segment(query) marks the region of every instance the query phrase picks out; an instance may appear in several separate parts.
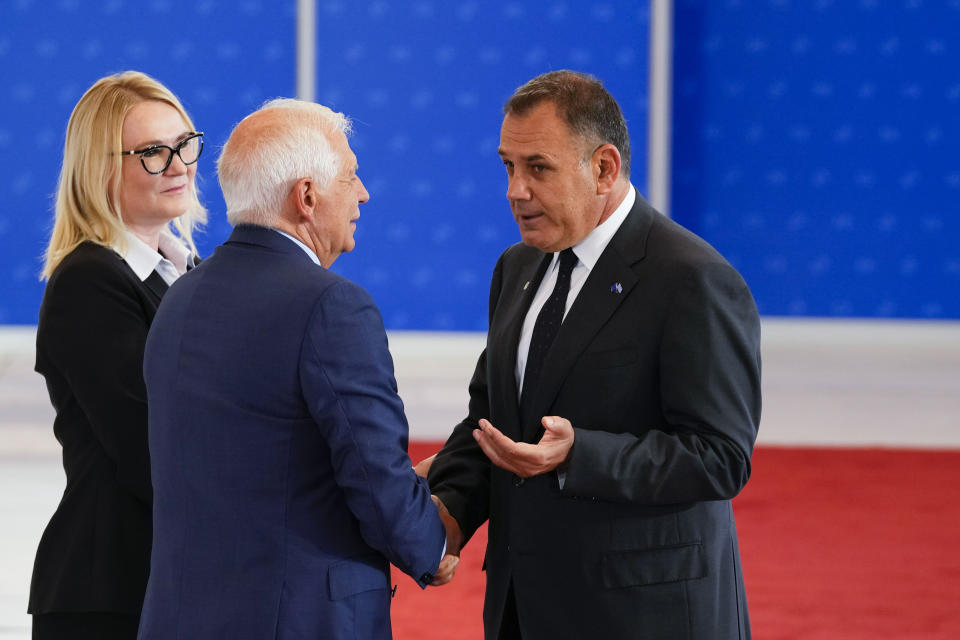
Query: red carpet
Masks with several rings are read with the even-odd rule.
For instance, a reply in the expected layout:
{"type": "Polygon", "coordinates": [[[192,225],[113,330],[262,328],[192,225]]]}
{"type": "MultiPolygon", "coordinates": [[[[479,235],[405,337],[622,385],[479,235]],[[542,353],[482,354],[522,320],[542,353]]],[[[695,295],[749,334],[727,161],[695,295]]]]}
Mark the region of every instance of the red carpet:
{"type": "MultiPolygon", "coordinates": [[[[857,449],[803,449],[764,447],[755,452],[753,477],[744,492],[734,502],[754,637],[758,640],[914,640],[960,640],[960,451],[936,451],[857,449]]],[[[409,578],[395,571],[394,582],[399,585],[392,612],[395,639],[402,640],[469,640],[482,638],[481,615],[484,581],[480,567],[487,534],[484,527],[465,549],[456,578],[450,585],[421,592],[409,578]]],[[[435,452],[441,443],[412,443],[410,456],[415,462],[435,452]]]]}

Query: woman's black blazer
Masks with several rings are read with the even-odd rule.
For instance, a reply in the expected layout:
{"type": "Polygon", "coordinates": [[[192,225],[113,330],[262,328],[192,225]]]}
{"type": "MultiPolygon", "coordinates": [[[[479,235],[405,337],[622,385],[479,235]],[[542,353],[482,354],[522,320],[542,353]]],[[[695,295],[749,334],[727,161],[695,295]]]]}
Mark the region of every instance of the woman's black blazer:
{"type": "Polygon", "coordinates": [[[111,249],[89,242],[81,244],[62,261],[48,281],[39,313],[35,370],[44,376],[55,414],[54,432],[61,445],[67,488],[39,543],[30,590],[29,613],[105,611],[139,615],[148,577],[152,528],[152,497],[147,439],[147,410],[142,368],[145,339],[166,285],[156,273],[142,282],[120,256],[111,249]]]}

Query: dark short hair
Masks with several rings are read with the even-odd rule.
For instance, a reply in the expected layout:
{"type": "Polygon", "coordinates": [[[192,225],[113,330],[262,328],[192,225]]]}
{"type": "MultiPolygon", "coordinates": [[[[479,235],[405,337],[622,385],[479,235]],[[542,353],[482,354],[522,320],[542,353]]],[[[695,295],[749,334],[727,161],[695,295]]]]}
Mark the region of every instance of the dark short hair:
{"type": "Polygon", "coordinates": [[[588,141],[614,144],[621,156],[621,173],[628,178],[630,173],[630,147],[629,136],[624,117],[618,104],[598,79],[588,74],[567,70],[559,70],[543,74],[532,79],[517,89],[503,107],[504,114],[522,116],[543,102],[552,102],[556,107],[558,114],[574,132],[588,141]]]}

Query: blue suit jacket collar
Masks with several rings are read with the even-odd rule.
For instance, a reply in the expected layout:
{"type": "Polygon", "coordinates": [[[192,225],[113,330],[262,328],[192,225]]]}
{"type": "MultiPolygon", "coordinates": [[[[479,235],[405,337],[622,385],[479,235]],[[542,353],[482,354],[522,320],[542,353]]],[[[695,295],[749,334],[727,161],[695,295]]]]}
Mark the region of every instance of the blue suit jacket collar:
{"type": "Polygon", "coordinates": [[[225,244],[237,243],[260,246],[286,254],[297,255],[307,261],[313,263],[300,247],[271,228],[248,224],[240,224],[235,227],[225,244]]]}

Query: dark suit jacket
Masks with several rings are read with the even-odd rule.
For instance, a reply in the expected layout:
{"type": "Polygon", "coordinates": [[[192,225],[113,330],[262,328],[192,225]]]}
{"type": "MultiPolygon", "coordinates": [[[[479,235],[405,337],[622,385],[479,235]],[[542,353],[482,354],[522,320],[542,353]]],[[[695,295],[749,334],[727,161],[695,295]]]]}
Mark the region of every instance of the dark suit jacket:
{"type": "Polygon", "coordinates": [[[564,638],[618,638],[724,640],[751,636],[730,499],[746,484],[760,413],[760,327],[752,296],[739,274],[707,243],[656,212],[638,196],[637,202],[587,278],[547,356],[530,415],[520,416],[514,370],[521,325],[551,257],[518,243],[500,258],[491,281],[489,337],[471,383],[469,415],[453,432],[431,468],[430,484],[469,536],[489,517],[484,618],[486,639],[497,638],[508,588],[512,580],[524,640],[564,638]],[[536,443],[542,432],[539,421],[543,415],[558,415],[570,419],[576,431],[562,491],[555,471],[523,481],[491,465],[470,435],[483,416],[513,439],[536,443]]]}
{"type": "Polygon", "coordinates": [[[140,630],[141,639],[390,638],[390,600],[389,561],[424,584],[438,566],[445,536],[425,480],[414,475],[407,452],[408,429],[379,312],[368,294],[358,286],[316,264],[293,242],[270,229],[240,225],[214,254],[175,283],[165,297],[148,338],[144,369],[150,405],[150,442],[155,500],[153,557],[140,630]]]}
{"type": "Polygon", "coordinates": [[[151,492],[147,440],[147,407],[142,372],[143,351],[147,333],[166,286],[159,277],[143,283],[114,251],[94,243],[84,243],[63,259],[46,286],[38,321],[36,370],[44,376],[55,412],[54,433],[62,445],[66,490],[39,543],[30,592],[30,613],[99,611],[139,614],[147,581],[151,539],[151,492]]]}

